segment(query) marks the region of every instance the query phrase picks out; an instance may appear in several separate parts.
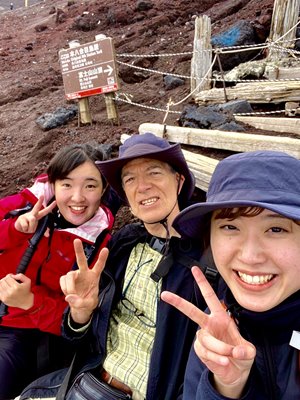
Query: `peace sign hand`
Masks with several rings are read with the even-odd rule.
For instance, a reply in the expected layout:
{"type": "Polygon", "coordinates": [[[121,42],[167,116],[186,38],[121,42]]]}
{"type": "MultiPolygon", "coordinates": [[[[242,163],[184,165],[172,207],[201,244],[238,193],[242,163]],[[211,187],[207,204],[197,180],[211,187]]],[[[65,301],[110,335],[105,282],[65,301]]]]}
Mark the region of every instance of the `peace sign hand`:
{"type": "Polygon", "coordinates": [[[226,311],[200,269],[196,267],[192,267],[192,272],[195,279],[210,311],[210,315],[205,313],[192,304],[176,295],[166,291],[161,293],[161,298],[178,309],[201,327],[197,333],[194,348],[197,355],[201,360],[214,375],[214,382],[216,390],[224,396],[232,398],[239,398],[242,393],[248,379],[250,372],[256,353],[255,347],[241,336],[234,321],[226,311]]]}
{"type": "Polygon", "coordinates": [[[43,218],[46,215],[52,212],[56,205],[56,201],[54,201],[48,206],[44,208],[43,207],[44,196],[41,196],[36,203],[32,209],[28,212],[19,216],[15,222],[15,229],[20,232],[25,233],[33,233],[36,231],[39,220],[43,218]]]}
{"type": "Polygon", "coordinates": [[[81,240],[79,239],[74,239],[74,247],[78,269],[74,271],[70,271],[65,275],[60,278],[60,285],[62,290],[65,295],[65,299],[69,304],[71,312],[72,318],[76,323],[83,324],[87,323],[98,304],[99,286],[99,281],[108,256],[108,248],[103,248],[100,252],[98,259],[93,268],[89,268],[81,240]]]}

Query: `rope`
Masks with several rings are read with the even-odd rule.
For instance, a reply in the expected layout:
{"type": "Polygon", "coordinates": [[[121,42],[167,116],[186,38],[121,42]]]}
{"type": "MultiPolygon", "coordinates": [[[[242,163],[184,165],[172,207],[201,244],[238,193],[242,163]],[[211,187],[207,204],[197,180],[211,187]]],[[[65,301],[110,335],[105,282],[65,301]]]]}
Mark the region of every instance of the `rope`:
{"type": "Polygon", "coordinates": [[[117,93],[117,91],[114,100],[126,103],[139,107],[147,109],[149,109],[161,112],[167,112],[175,114],[181,114],[181,111],[176,111],[168,110],[168,108],[164,108],[166,109],[150,106],[144,105],[134,102],[128,98],[130,97],[128,96],[133,96],[125,93],[117,93]],[[124,98],[121,97],[124,96],[124,98]]]}
{"type": "MultiPolygon", "coordinates": [[[[248,116],[265,115],[280,114],[285,113],[285,110],[273,110],[275,111],[261,112],[243,113],[235,113],[232,115],[237,116],[248,116]]],[[[296,111],[296,109],[294,110],[288,110],[291,111],[296,111]]]]}
{"type": "MultiPolygon", "coordinates": [[[[270,82],[279,82],[300,81],[300,78],[261,79],[253,79],[249,80],[243,79],[237,80],[239,79],[230,80],[225,77],[219,78],[208,78],[208,77],[217,59],[220,65],[219,54],[228,54],[247,51],[270,49],[274,50],[275,49],[285,53],[287,52],[295,58],[300,52],[296,50],[282,46],[286,43],[294,42],[299,39],[293,39],[283,40],[288,34],[300,24],[299,20],[290,30],[273,42],[267,42],[262,44],[244,45],[236,46],[216,47],[212,49],[206,49],[199,51],[173,53],[155,54],[131,54],[125,53],[117,54],[117,57],[132,58],[153,58],[170,57],[191,55],[191,58],[195,53],[214,52],[214,59],[204,77],[193,77],[185,75],[152,69],[138,66],[117,60],[117,63],[131,68],[147,72],[154,74],[165,75],[186,79],[200,79],[200,82],[195,89],[186,96],[177,102],[173,102],[171,98],[168,101],[165,108],[161,108],[157,107],[140,104],[132,101],[133,95],[122,93],[116,93],[115,100],[139,107],[166,113],[163,119],[163,124],[164,124],[169,114],[181,114],[180,111],[171,110],[171,108],[180,105],[191,97],[201,86],[206,79],[212,82],[223,82],[224,89],[226,98],[226,92],[225,83],[235,82],[236,83],[270,82]]],[[[267,115],[285,113],[285,110],[278,110],[276,111],[245,113],[238,113],[233,115],[267,115]]],[[[293,111],[297,110],[289,110],[293,111]]]]}

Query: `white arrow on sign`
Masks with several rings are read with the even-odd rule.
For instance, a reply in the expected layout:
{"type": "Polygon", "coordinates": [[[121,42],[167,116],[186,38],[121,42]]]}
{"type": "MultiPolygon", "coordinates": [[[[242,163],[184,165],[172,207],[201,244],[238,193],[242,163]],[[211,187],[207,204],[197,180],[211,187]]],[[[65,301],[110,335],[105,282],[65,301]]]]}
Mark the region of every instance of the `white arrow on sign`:
{"type": "Polygon", "coordinates": [[[107,75],[111,75],[113,71],[113,68],[109,65],[107,65],[107,69],[103,69],[105,70],[102,72],[107,73],[109,74],[107,75]]]}

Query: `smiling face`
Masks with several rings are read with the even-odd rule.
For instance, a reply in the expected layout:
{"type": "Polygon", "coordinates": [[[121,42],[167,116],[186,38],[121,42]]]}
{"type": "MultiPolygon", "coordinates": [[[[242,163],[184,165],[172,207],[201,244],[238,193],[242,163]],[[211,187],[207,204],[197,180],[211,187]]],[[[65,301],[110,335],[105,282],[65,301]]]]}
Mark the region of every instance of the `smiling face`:
{"type": "Polygon", "coordinates": [[[144,158],[138,158],[127,163],[122,170],[122,184],[132,212],[136,217],[143,221],[148,231],[154,235],[162,236],[166,232],[161,224],[152,224],[165,218],[169,213],[168,222],[170,226],[175,216],[179,213],[178,196],[184,182],[184,178],[177,173],[166,163],[157,160],[144,158]]]}
{"type": "Polygon", "coordinates": [[[211,245],[215,263],[238,303],[246,309],[259,312],[269,310],[282,302],[292,294],[300,289],[299,275],[300,271],[300,226],[291,220],[268,210],[264,210],[259,214],[251,217],[241,216],[234,219],[216,219],[217,211],[213,213],[211,224],[211,245]]]}
{"type": "Polygon", "coordinates": [[[57,180],[55,181],[54,186],[55,198],[60,212],[65,219],[72,224],[79,226],[92,218],[97,211],[99,207],[103,190],[103,185],[100,173],[94,163],[89,161],[86,161],[68,174],[66,178],[57,180]]]}

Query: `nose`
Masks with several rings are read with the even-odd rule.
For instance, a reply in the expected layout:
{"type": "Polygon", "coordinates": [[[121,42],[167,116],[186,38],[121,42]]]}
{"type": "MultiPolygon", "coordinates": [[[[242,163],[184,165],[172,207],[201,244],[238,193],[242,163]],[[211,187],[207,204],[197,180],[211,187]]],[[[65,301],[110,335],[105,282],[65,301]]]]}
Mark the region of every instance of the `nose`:
{"type": "Polygon", "coordinates": [[[78,203],[84,201],[85,198],[84,197],[82,190],[80,188],[76,189],[74,188],[72,192],[72,196],[71,197],[74,202],[78,203]]]}
{"type": "Polygon", "coordinates": [[[136,180],[137,186],[137,190],[140,192],[144,192],[151,188],[151,183],[150,179],[146,179],[148,178],[144,176],[138,176],[136,180]]]}
{"type": "Polygon", "coordinates": [[[250,235],[246,236],[248,237],[244,237],[239,249],[238,254],[239,261],[245,264],[249,265],[260,264],[266,262],[266,254],[264,245],[260,238],[250,235]]]}

